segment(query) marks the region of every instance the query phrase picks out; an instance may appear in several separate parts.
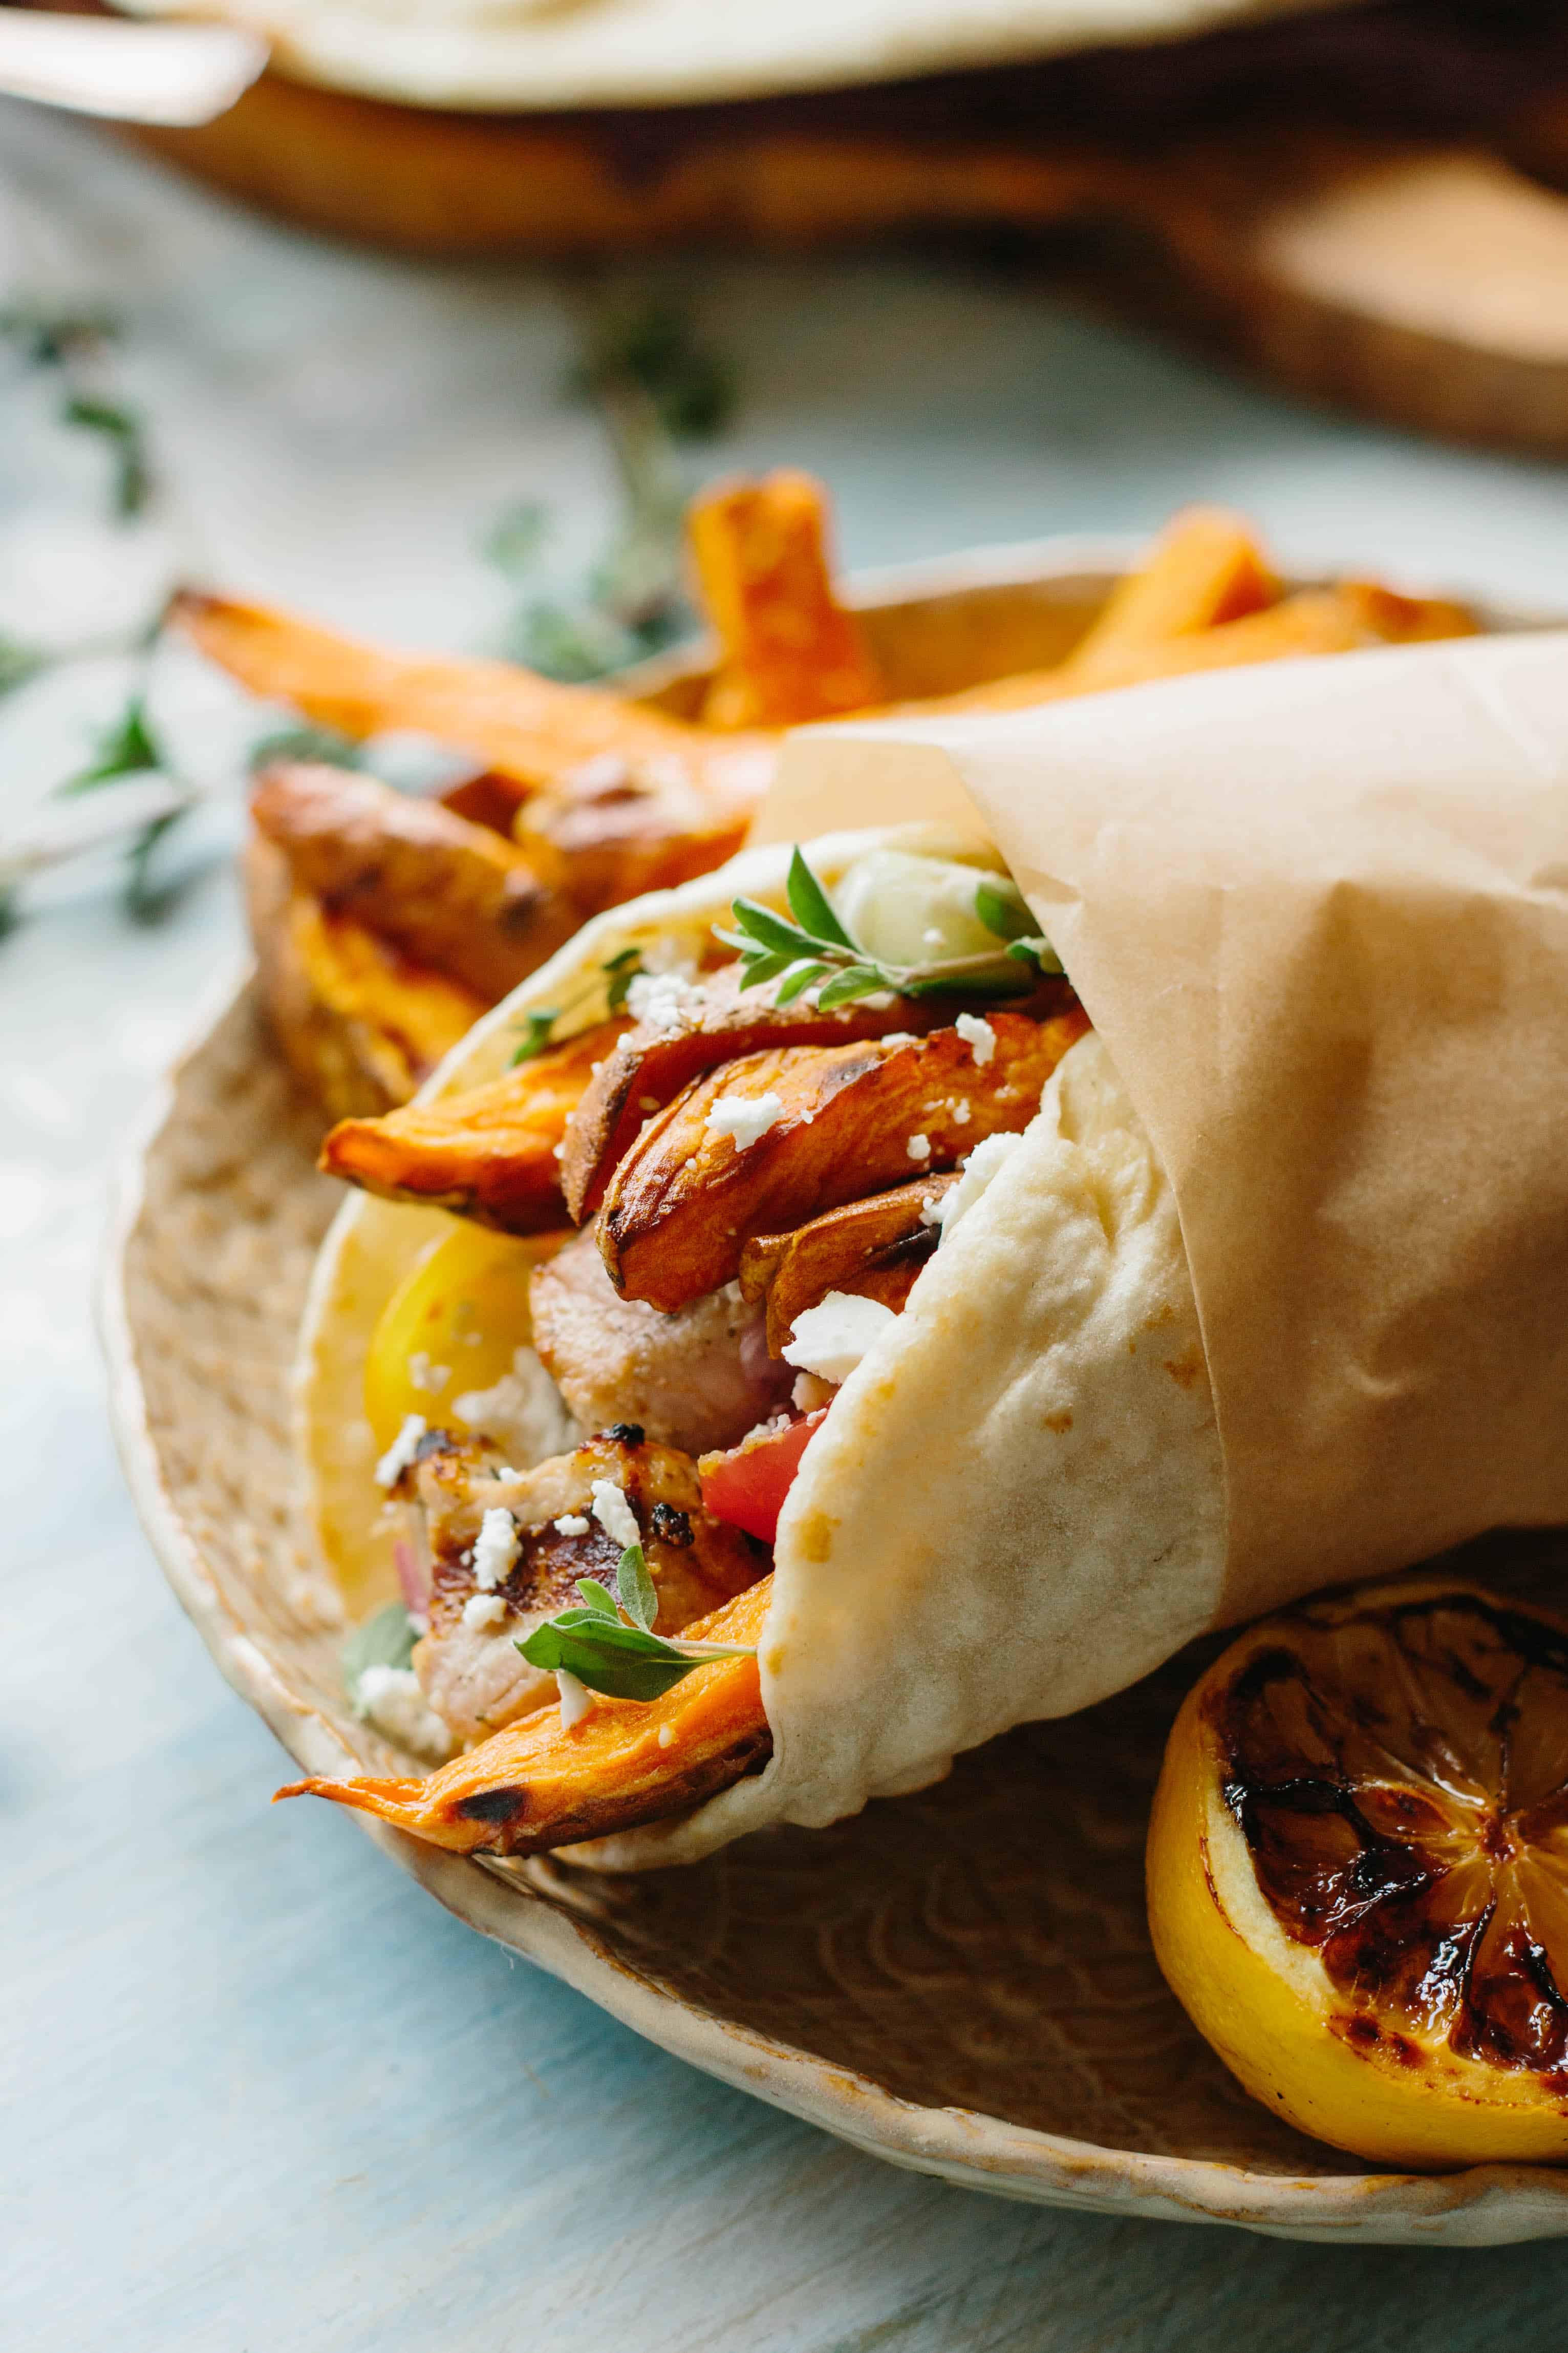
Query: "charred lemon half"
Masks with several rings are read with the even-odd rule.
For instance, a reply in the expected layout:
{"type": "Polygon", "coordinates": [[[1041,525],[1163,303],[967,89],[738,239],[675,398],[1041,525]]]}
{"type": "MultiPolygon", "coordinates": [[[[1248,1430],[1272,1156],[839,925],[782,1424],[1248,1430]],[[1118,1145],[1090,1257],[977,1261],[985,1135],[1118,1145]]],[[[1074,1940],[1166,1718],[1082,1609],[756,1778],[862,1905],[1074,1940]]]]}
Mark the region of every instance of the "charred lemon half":
{"type": "Polygon", "coordinates": [[[1150,1825],[1147,1894],[1154,1949],[1168,1981],[1207,2041],[1248,2091],[1304,2132],[1367,2158],[1417,2168],[1494,2160],[1568,2160],[1568,1620],[1453,1581],[1401,1582],[1334,1597],[1256,1624],[1226,1651],[1189,1694],[1171,1734],[1150,1825]]]}

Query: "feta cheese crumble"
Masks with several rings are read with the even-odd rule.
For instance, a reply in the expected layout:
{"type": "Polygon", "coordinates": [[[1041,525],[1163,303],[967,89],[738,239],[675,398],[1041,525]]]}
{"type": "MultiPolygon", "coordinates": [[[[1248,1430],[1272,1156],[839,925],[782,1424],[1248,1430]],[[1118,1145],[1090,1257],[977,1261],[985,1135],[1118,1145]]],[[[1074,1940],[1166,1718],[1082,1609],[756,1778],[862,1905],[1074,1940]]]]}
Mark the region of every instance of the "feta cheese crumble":
{"type": "Polygon", "coordinates": [[[908,1156],[912,1160],[924,1160],[930,1158],[931,1151],[929,1136],[924,1132],[909,1137],[906,1147],[908,1156]]]}
{"type": "Polygon", "coordinates": [[[592,1483],[592,1514],[608,1537],[625,1549],[641,1543],[640,1528],[621,1488],[608,1479],[596,1479],[592,1483]]]}
{"type": "Polygon", "coordinates": [[[447,1726],[428,1705],[414,1671],[374,1663],[365,1668],[358,1678],[353,1699],[354,1714],[400,1746],[436,1763],[446,1761],[454,1746],[447,1726]]]}
{"type": "Polygon", "coordinates": [[[833,1383],[842,1383],[859,1364],[878,1338],[896,1322],[893,1311],[881,1302],[868,1297],[832,1291],[817,1305],[803,1312],[795,1324],[791,1338],[781,1352],[785,1363],[833,1383]]]}
{"type": "Polygon", "coordinates": [[[479,1535],[473,1546],[473,1564],[476,1584],[482,1592],[493,1592],[515,1565],[521,1546],[517,1525],[510,1513],[502,1507],[493,1507],[485,1511],[479,1535]]]}
{"type": "Polygon", "coordinates": [[[891,1049],[898,1049],[918,1043],[916,1033],[907,1032],[886,1033],[880,1041],[883,1046],[891,1049]]]}
{"type": "Polygon", "coordinates": [[[960,1098],[950,1100],[948,1107],[953,1124],[961,1126],[970,1124],[972,1113],[970,1105],[966,1100],[960,1098]]]}
{"type": "Polygon", "coordinates": [[[433,1365],[427,1352],[420,1351],[411,1356],[407,1362],[407,1372],[410,1384],[416,1390],[438,1395],[451,1377],[451,1368],[446,1366],[433,1365]]]}
{"type": "Polygon", "coordinates": [[[465,1630],[482,1633],[491,1631],[505,1622],[509,1614],[507,1604],[498,1593],[479,1591],[465,1602],[460,1620],[465,1630]]]}
{"type": "Polygon", "coordinates": [[[996,1048],[996,1034],[990,1021],[984,1018],[961,1011],[954,1025],[958,1034],[970,1045],[976,1066],[984,1067],[993,1060],[996,1048]]]}
{"type": "Polygon", "coordinates": [[[558,1669],[555,1673],[559,1695],[560,1720],[563,1728],[571,1729],[588,1713],[593,1704],[593,1695],[585,1685],[569,1670],[558,1669]]]}
{"type": "Polygon", "coordinates": [[[489,1388],[463,1391],[451,1401],[450,1413],[463,1426],[492,1439],[511,1459],[529,1468],[554,1454],[568,1451],[576,1440],[576,1428],[537,1355],[530,1346],[521,1346],[513,1352],[512,1368],[489,1388]]]}
{"type": "Polygon", "coordinates": [[[785,1116],[783,1099],[772,1091],[759,1097],[724,1096],[712,1103],[705,1122],[705,1134],[732,1136],[738,1151],[746,1149],[785,1116]]]}
{"type": "Polygon", "coordinates": [[[643,971],[631,979],[626,995],[626,1007],[635,1020],[668,1035],[678,1034],[688,1026],[688,1017],[702,1006],[702,992],[688,976],[678,971],[657,973],[643,971]]]}
{"type": "Polygon", "coordinates": [[[557,1532],[564,1535],[575,1537],[587,1535],[591,1523],[586,1515],[568,1514],[556,1518],[553,1525],[557,1532]]]}
{"type": "Polygon", "coordinates": [[[384,1489],[392,1489],[415,1460],[419,1443],[426,1433],[428,1426],[423,1415],[410,1414],[405,1419],[396,1437],[377,1462],[374,1475],[377,1483],[384,1489]]]}

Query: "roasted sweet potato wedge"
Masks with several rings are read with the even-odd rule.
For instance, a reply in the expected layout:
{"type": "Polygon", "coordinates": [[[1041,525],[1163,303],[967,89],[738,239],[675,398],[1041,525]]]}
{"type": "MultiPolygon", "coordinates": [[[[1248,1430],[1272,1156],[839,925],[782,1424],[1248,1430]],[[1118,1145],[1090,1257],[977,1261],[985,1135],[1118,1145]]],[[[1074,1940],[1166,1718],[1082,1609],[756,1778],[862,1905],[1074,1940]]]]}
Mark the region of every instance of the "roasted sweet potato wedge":
{"type": "Polygon", "coordinates": [[[769,1353],[777,1357],[789,1341],[796,1317],[834,1291],[874,1296],[900,1309],[915,1279],[938,1242],[939,1229],[922,1215],[958,1182],[957,1171],[921,1179],[833,1209],[792,1232],[756,1236],[745,1244],[741,1259],[740,1282],[746,1300],[766,1299],[769,1353]]]}
{"type": "Polygon", "coordinates": [[[667,889],[718,867],[741,846],[771,771],[772,754],[763,762],[737,763],[737,776],[750,776],[744,790],[718,793],[699,786],[667,762],[607,753],[523,802],[515,813],[514,840],[543,878],[571,901],[584,917],[656,889],[667,889]]]}
{"type": "Polygon", "coordinates": [[[1008,1011],[989,1014],[994,1045],[984,1064],[954,1027],[921,1039],[767,1050],[732,1061],[696,1081],[649,1123],[614,1172],[596,1228],[606,1269],[620,1293],[669,1312],[735,1278],[749,1238],[804,1225],[821,1212],[900,1181],[910,1171],[952,1167],[992,1132],[1022,1130],[1037,1112],[1042,1088],[1062,1056],[1089,1025],[1080,1008],[1041,1023],[1008,1011]],[[755,1139],[743,1145],[707,1123],[718,1105],[733,1097],[757,1105],[771,1098],[774,1115],[755,1139]]]}
{"type": "Polygon", "coordinates": [[[409,654],[384,650],[267,607],[187,590],[174,601],[170,617],[205,652],[258,695],[279,700],[356,739],[392,731],[414,731],[470,754],[517,786],[517,797],[557,782],[607,754],[627,761],[665,763],[670,774],[724,798],[731,790],[752,794],[759,750],[771,766],[771,742],[721,735],[653,712],[604,690],[560,684],[513,664],[454,656],[409,654]]]}
{"type": "Polygon", "coordinates": [[[297,883],[337,910],[358,919],[492,1004],[531,972],[578,926],[575,909],[541,881],[523,853],[491,831],[469,823],[438,803],[401,793],[368,776],[318,763],[278,763],[264,772],[250,804],[256,826],[286,855],[297,883]]]}
{"type": "Polygon", "coordinates": [[[321,1167],[375,1194],[446,1208],[501,1230],[522,1234],[546,1231],[565,1222],[556,1153],[571,1110],[579,1099],[595,1060],[604,1056],[629,1024],[613,1020],[597,1026],[486,1085],[428,1105],[411,1104],[376,1119],[348,1119],[331,1130],[321,1151],[321,1167]]]}
{"type": "Polygon", "coordinates": [[[486,1008],[486,1000],[447,976],[419,965],[395,944],[347,916],[330,912],[295,884],[281,851],[258,833],[245,846],[242,874],[247,917],[257,954],[259,989],[270,1024],[290,1068],[332,1119],[374,1115],[405,1102],[486,1008]]]}
{"type": "MultiPolygon", "coordinates": [[[[581,1222],[599,1208],[612,1173],[650,1114],[667,1106],[692,1080],[720,1064],[772,1047],[847,1043],[901,1032],[923,1033],[952,1023],[953,1004],[937,997],[900,998],[889,1007],[873,1007],[863,1000],[823,1013],[799,1000],[780,1009],[765,987],[742,994],[738,963],[711,973],[663,1022],[641,1024],[624,1038],[594,1075],[568,1124],[562,1170],[563,1187],[571,1214],[581,1222]]],[[[1029,1000],[1031,1010],[1054,1011],[1072,1001],[1066,981],[1046,987],[1029,1000]]]]}
{"type": "MultiPolygon", "coordinates": [[[[658,1700],[637,1702],[599,1697],[574,1727],[563,1727],[554,1706],[537,1710],[426,1778],[307,1779],[279,1790],[279,1799],[310,1793],[375,1815],[430,1843],[461,1852],[532,1853],[635,1828],[687,1810],[763,1765],[772,1752],[772,1736],[763,1707],[756,1659],[747,1656],[700,1666],[658,1700]]],[[[755,1645],[772,1594],[770,1576],[685,1631],[689,1638],[755,1645]]]]}
{"type": "Polygon", "coordinates": [[[1141,565],[1124,576],[1063,668],[1085,682],[1104,667],[1119,668],[1129,655],[1259,612],[1278,601],[1280,586],[1246,519],[1221,509],[1198,507],[1183,511],[1173,519],[1141,565]]]}
{"type": "Polygon", "coordinates": [[[717,729],[785,726],[866,708],[884,698],[880,677],[858,621],[835,596],[828,554],[829,511],[825,488],[805,472],[782,469],[760,480],[719,483],[694,501],[687,516],[702,601],[722,649],[701,709],[704,724],[717,729]]]}

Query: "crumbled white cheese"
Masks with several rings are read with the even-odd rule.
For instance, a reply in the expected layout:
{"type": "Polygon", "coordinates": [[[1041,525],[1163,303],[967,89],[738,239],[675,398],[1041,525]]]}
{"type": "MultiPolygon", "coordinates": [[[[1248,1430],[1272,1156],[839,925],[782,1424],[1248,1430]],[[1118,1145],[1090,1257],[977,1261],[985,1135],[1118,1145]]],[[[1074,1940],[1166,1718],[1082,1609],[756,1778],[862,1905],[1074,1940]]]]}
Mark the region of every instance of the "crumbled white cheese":
{"type": "Polygon", "coordinates": [[[479,1532],[473,1547],[473,1564],[476,1584],[481,1591],[492,1591],[502,1582],[516,1563],[520,1549],[519,1531],[510,1513],[500,1506],[485,1510],[479,1532]]]}
{"type": "Polygon", "coordinates": [[[877,1340],[896,1320],[892,1310],[877,1299],[833,1291],[816,1307],[805,1310],[795,1321],[791,1339],[782,1351],[784,1362],[835,1384],[846,1380],[877,1340]]]}
{"type": "Polygon", "coordinates": [[[468,1631],[489,1632],[506,1622],[509,1613],[505,1600],[497,1593],[482,1591],[470,1596],[465,1603],[461,1615],[462,1625],[468,1631]]]}
{"type": "Polygon", "coordinates": [[[658,1727],[657,1737],[659,1749],[667,1749],[674,1744],[674,1731],[671,1725],[666,1722],[658,1727]]]}
{"type": "Polygon", "coordinates": [[[905,1032],[886,1033],[879,1042],[885,1047],[896,1049],[912,1045],[918,1042],[916,1033],[905,1032]]]}
{"type": "Polygon", "coordinates": [[[984,1018],[961,1011],[954,1025],[960,1037],[970,1045],[976,1066],[984,1067],[992,1060],[996,1050],[996,1034],[990,1021],[984,1018]]]}
{"type": "Polygon", "coordinates": [[[571,1729],[588,1713],[593,1704],[593,1695],[586,1686],[569,1670],[558,1669],[555,1673],[559,1694],[560,1721],[563,1728],[571,1729]]]}
{"type": "Polygon", "coordinates": [[[427,1353],[420,1350],[410,1356],[407,1363],[407,1372],[410,1384],[416,1390],[438,1395],[450,1378],[452,1369],[447,1366],[433,1365],[427,1353]]]}
{"type": "Polygon", "coordinates": [[[634,1019],[664,1034],[677,1034],[690,1025],[689,1017],[700,1009],[704,1000],[701,989],[686,975],[676,971],[658,973],[645,971],[633,977],[626,992],[626,1006],[634,1019]]]}
{"type": "Polygon", "coordinates": [[[556,1518],[553,1524],[557,1532],[564,1535],[574,1537],[587,1535],[590,1525],[589,1518],[583,1514],[568,1514],[556,1518]]]}
{"type": "Polygon", "coordinates": [[[488,1389],[465,1391],[453,1399],[449,1409],[453,1417],[465,1427],[493,1440],[512,1459],[528,1469],[557,1453],[571,1450],[578,1432],[554,1385],[533,1349],[524,1346],[514,1351],[511,1370],[488,1389]]]}
{"type": "Polygon", "coordinates": [[[965,1162],[958,1184],[951,1188],[939,1205],[936,1219],[942,1229],[942,1240],[951,1234],[959,1220],[983,1194],[998,1170],[1023,1140],[1017,1134],[997,1134],[982,1141],[965,1162]]]}
{"type": "Polygon", "coordinates": [[[621,1488],[610,1479],[596,1479],[592,1483],[592,1514],[608,1537],[624,1548],[641,1543],[640,1528],[621,1488]]]}
{"type": "Polygon", "coordinates": [[[948,1109],[952,1122],[955,1125],[962,1126],[970,1124],[972,1114],[970,1105],[965,1099],[956,1098],[949,1101],[948,1109]]]}
{"type": "Polygon", "coordinates": [[[426,1434],[428,1427],[425,1418],[417,1414],[410,1414],[405,1419],[397,1436],[377,1462],[374,1474],[377,1483],[386,1490],[394,1487],[405,1471],[414,1461],[419,1443],[426,1434]]]}
{"type": "Polygon", "coordinates": [[[784,1103],[777,1093],[770,1092],[755,1098],[723,1096],[713,1102],[705,1120],[705,1132],[710,1134],[732,1136],[738,1151],[746,1149],[784,1117],[784,1103]]]}
{"type": "MultiPolygon", "coordinates": [[[[797,1411],[810,1413],[829,1403],[834,1393],[834,1386],[810,1372],[798,1373],[792,1387],[791,1402],[797,1411]]],[[[780,1416],[779,1420],[788,1428],[788,1417],[780,1416]]]]}
{"type": "Polygon", "coordinates": [[[921,1161],[931,1158],[931,1147],[929,1136],[923,1133],[910,1135],[906,1148],[908,1155],[911,1160],[921,1161]]]}
{"type": "Polygon", "coordinates": [[[922,1204],[920,1213],[920,1224],[928,1227],[934,1226],[941,1227],[943,1221],[944,1204],[948,1196],[944,1194],[930,1198],[922,1204]]]}
{"type": "Polygon", "coordinates": [[[428,1705],[414,1671],[376,1664],[366,1667],[358,1679],[353,1697],[354,1714],[400,1746],[437,1763],[450,1756],[453,1745],[447,1727],[428,1705]]]}

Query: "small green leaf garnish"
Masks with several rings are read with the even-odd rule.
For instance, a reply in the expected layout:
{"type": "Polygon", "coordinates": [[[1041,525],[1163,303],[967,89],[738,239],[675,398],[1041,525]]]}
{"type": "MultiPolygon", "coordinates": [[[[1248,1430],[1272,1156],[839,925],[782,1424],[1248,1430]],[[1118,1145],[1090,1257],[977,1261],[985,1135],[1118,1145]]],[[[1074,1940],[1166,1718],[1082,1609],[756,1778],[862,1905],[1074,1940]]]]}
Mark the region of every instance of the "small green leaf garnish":
{"type": "Polygon", "coordinates": [[[534,1009],[524,1017],[519,1041],[510,1058],[509,1067],[515,1067],[535,1058],[550,1046],[554,1023],[560,1017],[560,1008],[544,1007],[534,1009]]]}
{"type": "Polygon", "coordinates": [[[352,1632],[342,1647],[342,1662],[344,1683],[351,1699],[355,1696],[359,1681],[367,1669],[377,1664],[401,1670],[408,1668],[417,1635],[405,1608],[400,1602],[388,1605],[352,1632]]]}
{"type": "Polygon", "coordinates": [[[544,1672],[569,1672],[588,1688],[611,1696],[647,1702],[659,1697],[696,1669],[717,1659],[754,1655],[754,1646],[667,1641],[649,1630],[658,1602],[640,1545],[626,1549],[616,1568],[620,1611],[605,1588],[591,1578],[578,1580],[579,1605],[562,1611],[515,1647],[527,1662],[544,1672]]]}
{"type": "Polygon", "coordinates": [[[114,507],[121,519],[132,519],[145,508],[153,485],[145,425],[140,416],[127,405],[84,394],[68,395],[61,404],[60,419],[66,426],[97,434],[107,443],[114,464],[114,507]]]}
{"type": "Polygon", "coordinates": [[[96,760],[53,788],[58,797],[74,797],[127,776],[163,769],[165,759],[148,725],[142,696],[134,693],[128,701],[120,717],[100,739],[96,760]]]}
{"type": "Polygon", "coordinates": [[[647,1566],[642,1546],[638,1544],[624,1549],[617,1568],[617,1593],[621,1608],[631,1620],[646,1632],[651,1632],[658,1614],[658,1595],[647,1566]]]}
{"type": "Polygon", "coordinates": [[[791,916],[746,897],[732,902],[733,931],[714,930],[718,942],[737,951],[742,968],[740,987],[743,990],[779,979],[775,1003],[784,1008],[814,988],[820,1009],[829,1010],[886,990],[904,997],[939,994],[989,999],[1026,995],[1041,974],[1060,974],[1063,969],[1047,941],[1034,931],[1035,916],[1010,879],[986,876],[976,882],[975,914],[1000,944],[994,951],[903,965],[877,957],[852,938],[797,844],[794,849],[786,886],[791,916]]]}
{"type": "Polygon", "coordinates": [[[603,968],[609,978],[606,998],[609,1013],[614,1016],[624,1009],[632,981],[642,974],[644,969],[640,949],[632,945],[609,960],[603,968]]]}

